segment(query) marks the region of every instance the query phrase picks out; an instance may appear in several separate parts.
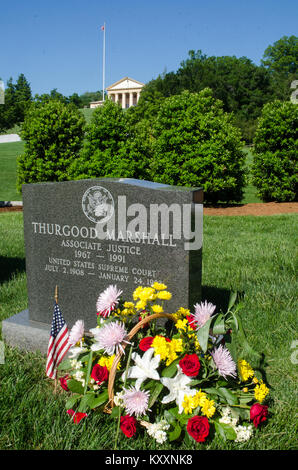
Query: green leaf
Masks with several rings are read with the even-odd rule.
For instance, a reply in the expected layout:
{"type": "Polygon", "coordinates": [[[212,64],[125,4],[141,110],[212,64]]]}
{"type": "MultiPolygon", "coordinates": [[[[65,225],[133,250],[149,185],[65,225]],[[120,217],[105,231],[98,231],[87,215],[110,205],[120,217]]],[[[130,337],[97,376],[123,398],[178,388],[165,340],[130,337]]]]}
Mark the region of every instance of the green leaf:
{"type": "Polygon", "coordinates": [[[80,395],[75,395],[71,397],[67,400],[67,401],[65,405],[66,409],[72,409],[77,401],[80,399],[80,395]]]}
{"type": "Polygon", "coordinates": [[[78,412],[82,412],[82,413],[86,412],[89,408],[89,402],[91,402],[94,396],[87,394],[83,396],[80,402],[79,409],[78,407],[78,412]]]}
{"type": "Polygon", "coordinates": [[[237,437],[237,435],[235,431],[230,425],[223,423],[215,422],[215,426],[216,430],[224,440],[235,440],[237,437]]]}
{"type": "Polygon", "coordinates": [[[229,299],[228,307],[228,311],[231,310],[235,303],[237,298],[237,292],[231,292],[229,299]]]}
{"type": "Polygon", "coordinates": [[[106,390],[99,395],[100,396],[94,397],[91,401],[90,399],[89,406],[92,410],[93,409],[101,405],[107,401],[108,399],[108,390],[106,390]]]}
{"type": "Polygon", "coordinates": [[[151,408],[155,402],[161,392],[163,388],[163,384],[161,382],[157,382],[155,388],[150,396],[149,404],[148,407],[151,408]]]}
{"type": "Polygon", "coordinates": [[[170,408],[168,411],[177,419],[179,418],[179,414],[178,411],[179,411],[178,407],[172,407],[174,408],[170,408]]]}
{"type": "Polygon", "coordinates": [[[84,394],[84,389],[82,383],[74,379],[71,379],[67,381],[67,385],[70,391],[82,395],[84,394]]]}
{"type": "Polygon", "coordinates": [[[86,393],[89,382],[91,370],[92,365],[93,351],[90,351],[89,356],[87,368],[86,378],[85,383],[84,390],[84,394],[86,393]]]}
{"type": "Polygon", "coordinates": [[[221,314],[219,315],[218,315],[214,322],[212,326],[212,331],[214,335],[220,335],[225,333],[226,329],[225,330],[225,325],[224,318],[222,314],[221,314]]]}
{"type": "Polygon", "coordinates": [[[204,353],[207,351],[210,326],[210,325],[213,320],[213,318],[212,317],[207,320],[207,321],[202,327],[197,330],[197,338],[202,349],[204,353]]]}
{"type": "Polygon", "coordinates": [[[174,376],[177,371],[177,364],[179,363],[179,359],[174,360],[169,366],[164,369],[163,370],[161,374],[163,378],[164,377],[170,378],[174,376]]]}
{"type": "Polygon", "coordinates": [[[181,433],[181,428],[178,423],[172,432],[169,433],[169,441],[173,441],[179,438],[181,433]]]}
{"type": "Polygon", "coordinates": [[[166,421],[170,424],[174,424],[172,423],[176,422],[176,418],[169,410],[165,410],[164,413],[164,417],[166,421]]]}
{"type": "Polygon", "coordinates": [[[119,414],[120,407],[119,406],[115,406],[115,408],[114,406],[110,415],[113,418],[118,418],[119,414]]]}
{"type": "Polygon", "coordinates": [[[57,369],[62,371],[71,369],[72,367],[71,368],[71,363],[70,359],[66,359],[64,360],[59,364],[57,369]]]}
{"type": "Polygon", "coordinates": [[[221,386],[218,390],[219,393],[226,399],[227,403],[231,405],[235,405],[238,404],[238,399],[236,395],[232,393],[229,389],[222,387],[221,386]]]}

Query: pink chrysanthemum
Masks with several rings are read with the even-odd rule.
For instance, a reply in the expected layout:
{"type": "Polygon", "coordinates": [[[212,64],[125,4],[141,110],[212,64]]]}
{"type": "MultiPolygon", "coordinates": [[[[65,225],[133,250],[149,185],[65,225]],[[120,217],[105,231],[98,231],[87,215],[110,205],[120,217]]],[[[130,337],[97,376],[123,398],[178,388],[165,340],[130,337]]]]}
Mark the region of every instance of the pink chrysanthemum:
{"type": "Polygon", "coordinates": [[[148,409],[149,395],[149,391],[142,391],[135,387],[131,387],[130,389],[124,389],[124,393],[122,397],[124,408],[125,406],[126,412],[130,415],[134,414],[138,417],[143,414],[145,414],[148,409]]]}
{"type": "Polygon", "coordinates": [[[203,303],[194,305],[195,309],[195,313],[193,315],[193,320],[189,323],[193,323],[195,324],[197,329],[201,328],[212,315],[214,312],[216,308],[216,306],[211,303],[207,303],[207,300],[203,303]]]}
{"type": "Polygon", "coordinates": [[[73,326],[69,334],[68,343],[68,344],[72,346],[81,341],[84,335],[84,321],[82,320],[77,320],[75,324],[73,326]]]}
{"type": "Polygon", "coordinates": [[[234,377],[234,379],[237,375],[236,369],[236,365],[232,358],[230,353],[227,348],[220,345],[219,347],[212,352],[211,353],[214,362],[218,370],[219,375],[223,376],[225,379],[229,376],[234,377]]]}
{"type": "Polygon", "coordinates": [[[110,315],[111,311],[113,311],[118,303],[120,297],[122,293],[122,291],[117,288],[117,286],[110,285],[109,287],[102,292],[99,296],[96,304],[97,314],[104,317],[108,317],[110,315]]]}
{"type": "Polygon", "coordinates": [[[105,353],[111,356],[112,355],[119,352],[119,348],[124,354],[124,349],[121,343],[129,343],[129,341],[125,340],[127,333],[123,323],[116,321],[117,322],[112,322],[105,325],[100,328],[95,328],[89,331],[95,336],[96,343],[92,345],[91,349],[95,351],[103,349],[105,353]]]}

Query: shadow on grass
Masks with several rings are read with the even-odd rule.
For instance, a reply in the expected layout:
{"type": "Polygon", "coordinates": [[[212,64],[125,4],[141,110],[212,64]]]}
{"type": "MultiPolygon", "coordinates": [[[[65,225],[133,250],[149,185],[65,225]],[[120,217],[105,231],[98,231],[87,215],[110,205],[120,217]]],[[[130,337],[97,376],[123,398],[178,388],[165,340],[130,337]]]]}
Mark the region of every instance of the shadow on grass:
{"type": "Polygon", "coordinates": [[[7,281],[11,280],[16,273],[20,272],[24,272],[25,270],[25,259],[16,257],[15,258],[0,256],[0,267],[1,265],[0,274],[0,284],[7,281]]]}
{"type": "Polygon", "coordinates": [[[203,303],[206,299],[208,303],[209,302],[213,303],[217,307],[215,311],[220,312],[218,311],[227,312],[231,292],[230,290],[213,286],[209,286],[203,285],[202,288],[202,299],[203,303]]]}

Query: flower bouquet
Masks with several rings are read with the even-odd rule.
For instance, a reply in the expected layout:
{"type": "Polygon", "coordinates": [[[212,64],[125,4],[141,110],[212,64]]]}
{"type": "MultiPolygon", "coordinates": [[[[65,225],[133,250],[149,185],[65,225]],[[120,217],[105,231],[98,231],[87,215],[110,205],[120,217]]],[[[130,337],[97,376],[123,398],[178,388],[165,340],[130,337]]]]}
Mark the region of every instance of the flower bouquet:
{"type": "Polygon", "coordinates": [[[100,294],[97,303],[97,326],[86,333],[82,319],[77,321],[69,334],[70,356],[58,366],[64,375],[59,378],[62,389],[71,392],[66,403],[67,412],[77,424],[94,409],[107,414],[118,423],[115,438],[115,449],[120,431],[129,439],[141,432],[145,432],[160,444],[168,442],[185,440],[186,444],[206,441],[216,434],[225,440],[246,441],[252,436],[254,428],[267,419],[268,406],[264,404],[270,391],[259,375],[244,358],[244,354],[256,354],[247,343],[239,315],[240,304],[235,308],[236,294],[232,294],[227,312],[216,312],[216,306],[206,301],[195,305],[193,312],[182,307],[174,313],[165,313],[166,303],[172,296],[165,285],[157,282],[148,287],[137,287],[133,295],[133,302],[123,300],[117,286],[110,286],[100,294]]]}

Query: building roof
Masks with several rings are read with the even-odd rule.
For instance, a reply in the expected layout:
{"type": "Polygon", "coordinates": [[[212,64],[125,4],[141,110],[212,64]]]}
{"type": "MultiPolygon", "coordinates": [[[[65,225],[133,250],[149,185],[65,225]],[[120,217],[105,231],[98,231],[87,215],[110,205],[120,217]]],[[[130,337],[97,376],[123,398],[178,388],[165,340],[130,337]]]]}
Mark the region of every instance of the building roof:
{"type": "Polygon", "coordinates": [[[133,89],[138,88],[142,88],[145,84],[129,77],[125,77],[106,88],[109,91],[114,90],[133,89]]]}

